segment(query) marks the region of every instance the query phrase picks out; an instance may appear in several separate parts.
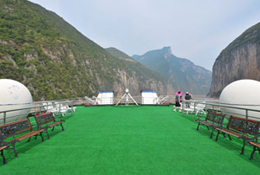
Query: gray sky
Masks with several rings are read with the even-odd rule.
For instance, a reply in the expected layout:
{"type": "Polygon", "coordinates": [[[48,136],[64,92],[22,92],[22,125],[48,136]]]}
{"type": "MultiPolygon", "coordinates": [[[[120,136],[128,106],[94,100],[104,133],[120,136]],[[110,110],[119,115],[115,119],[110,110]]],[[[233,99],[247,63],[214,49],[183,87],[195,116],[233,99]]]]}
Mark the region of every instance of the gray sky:
{"type": "Polygon", "coordinates": [[[186,58],[199,65],[211,70],[215,60],[222,50],[248,28],[260,22],[260,0],[30,0],[56,13],[87,37],[104,48],[110,47],[114,47],[124,52],[130,56],[134,54],[141,55],[151,50],[160,49],[165,46],[170,46],[174,55],[182,58],[186,58]]]}

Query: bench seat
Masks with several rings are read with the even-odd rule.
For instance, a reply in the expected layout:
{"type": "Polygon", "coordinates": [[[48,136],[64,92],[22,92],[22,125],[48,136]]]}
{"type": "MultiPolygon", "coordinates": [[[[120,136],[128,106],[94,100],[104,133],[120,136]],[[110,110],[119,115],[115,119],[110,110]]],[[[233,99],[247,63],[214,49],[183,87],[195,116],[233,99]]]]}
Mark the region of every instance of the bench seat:
{"type": "Polygon", "coordinates": [[[218,130],[226,134],[231,135],[237,138],[243,138],[244,136],[243,135],[239,133],[225,128],[226,129],[221,129],[219,128],[218,130]]]}
{"type": "MultiPolygon", "coordinates": [[[[40,129],[42,130],[34,130],[28,133],[21,136],[14,138],[16,139],[11,140],[11,141],[15,140],[20,142],[21,141],[36,135],[44,131],[44,129],[40,129]]],[[[9,140],[8,142],[10,142],[9,140]]]]}
{"type": "Polygon", "coordinates": [[[258,150],[259,151],[259,155],[260,153],[260,143],[255,142],[251,141],[249,141],[249,144],[253,145],[253,150],[250,157],[250,160],[253,160],[253,157],[256,150],[258,150]]]}
{"type": "MultiPolygon", "coordinates": [[[[48,127],[51,128],[55,126],[63,123],[65,121],[55,121],[54,123],[48,124],[48,127]]],[[[63,130],[64,130],[64,129],[63,128],[63,130]]]]}

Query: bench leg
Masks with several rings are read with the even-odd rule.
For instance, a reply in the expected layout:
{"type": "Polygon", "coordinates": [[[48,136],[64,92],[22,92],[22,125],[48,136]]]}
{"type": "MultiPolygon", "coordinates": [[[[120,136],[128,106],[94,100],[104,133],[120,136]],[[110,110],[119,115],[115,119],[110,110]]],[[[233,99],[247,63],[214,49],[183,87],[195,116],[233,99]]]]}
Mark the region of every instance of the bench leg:
{"type": "Polygon", "coordinates": [[[200,122],[198,122],[197,130],[199,130],[200,122]]]}
{"type": "Polygon", "coordinates": [[[3,159],[3,164],[6,164],[6,160],[4,154],[4,150],[1,150],[1,155],[3,159]]]}
{"type": "Polygon", "coordinates": [[[42,132],[40,132],[40,135],[42,139],[42,142],[44,142],[44,138],[42,132]]]}
{"type": "Polygon", "coordinates": [[[31,138],[30,136],[27,142],[30,142],[31,138]]]}
{"type": "Polygon", "coordinates": [[[212,127],[212,130],[210,138],[212,138],[213,137],[214,127],[212,127]]]}
{"type": "Polygon", "coordinates": [[[225,133],[222,132],[224,138],[226,138],[225,133]]]}
{"type": "Polygon", "coordinates": [[[215,140],[216,141],[218,141],[218,137],[220,132],[219,129],[215,140]]]}
{"type": "Polygon", "coordinates": [[[210,130],[210,129],[207,125],[207,129],[210,130]]]}
{"type": "Polygon", "coordinates": [[[62,123],[60,124],[62,128],[62,131],[64,131],[64,127],[63,127],[62,123]]]}
{"type": "Polygon", "coordinates": [[[47,136],[47,138],[50,139],[48,131],[48,128],[46,128],[46,131],[45,129],[47,136]]]}
{"type": "Polygon", "coordinates": [[[56,126],[53,126],[52,131],[54,131],[54,127],[56,126]]]}
{"type": "Polygon", "coordinates": [[[229,139],[232,140],[231,136],[228,134],[229,139]]]}
{"type": "Polygon", "coordinates": [[[15,157],[18,158],[18,156],[17,152],[15,148],[15,142],[12,143],[12,148],[14,152],[15,157]]]}
{"type": "Polygon", "coordinates": [[[256,146],[253,146],[253,150],[250,157],[250,160],[253,160],[253,157],[256,150],[257,149],[256,146]]]}
{"type": "Polygon", "coordinates": [[[244,139],[243,144],[243,146],[240,154],[243,155],[244,154],[244,150],[246,142],[244,139]]]}

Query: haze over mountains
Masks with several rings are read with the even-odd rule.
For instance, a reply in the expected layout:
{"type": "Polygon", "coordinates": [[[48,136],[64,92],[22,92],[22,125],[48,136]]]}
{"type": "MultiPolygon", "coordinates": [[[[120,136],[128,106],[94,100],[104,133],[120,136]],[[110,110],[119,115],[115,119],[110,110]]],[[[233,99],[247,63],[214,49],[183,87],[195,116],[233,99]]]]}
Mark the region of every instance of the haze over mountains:
{"type": "MultiPolygon", "coordinates": [[[[38,5],[25,0],[6,0],[0,2],[1,7],[0,12],[0,78],[7,78],[16,80],[22,83],[29,88],[33,96],[34,100],[46,100],[59,99],[97,95],[99,91],[112,90],[118,95],[124,94],[125,88],[129,88],[131,95],[140,95],[140,90],[154,90],[160,95],[170,95],[179,90],[191,92],[193,94],[208,94],[211,80],[211,72],[208,70],[194,64],[187,59],[175,57],[172,53],[170,47],[165,47],[161,49],[149,51],[142,55],[135,55],[131,57],[127,55],[122,51],[115,48],[104,49],[80,33],[76,29],[54,13],[47,10],[38,5]]],[[[212,96],[218,96],[226,85],[236,80],[246,78],[260,80],[260,43],[260,24],[257,24],[246,31],[221,52],[213,67],[213,78],[209,95],[212,96]]]]}
{"type": "Polygon", "coordinates": [[[196,65],[187,59],[177,57],[171,53],[171,47],[166,47],[156,50],[150,51],[141,56],[137,55],[131,56],[137,61],[158,72],[166,76],[172,85],[174,89],[184,91],[188,91],[194,94],[201,95],[205,95],[209,90],[210,85],[211,81],[211,72],[204,68],[196,65]]]}

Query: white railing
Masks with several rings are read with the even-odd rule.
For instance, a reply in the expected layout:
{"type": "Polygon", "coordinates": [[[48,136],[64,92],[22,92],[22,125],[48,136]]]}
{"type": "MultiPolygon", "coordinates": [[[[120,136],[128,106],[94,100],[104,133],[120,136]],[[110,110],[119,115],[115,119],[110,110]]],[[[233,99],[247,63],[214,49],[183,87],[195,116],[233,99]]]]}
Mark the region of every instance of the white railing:
{"type": "MultiPolygon", "coordinates": [[[[215,110],[220,112],[224,114],[228,117],[232,115],[234,116],[246,118],[247,119],[260,120],[260,105],[258,104],[234,104],[222,103],[217,100],[183,100],[183,105],[185,105],[186,102],[193,103],[194,103],[194,111],[196,111],[195,107],[199,105],[197,104],[201,104],[205,105],[204,109],[205,111],[209,109],[215,110]]],[[[184,106],[184,110],[182,111],[185,111],[185,106],[184,106]]]]}
{"type": "MultiPolygon", "coordinates": [[[[31,105],[27,107],[20,107],[18,106],[22,104],[12,104],[13,108],[12,106],[13,109],[7,110],[1,110],[0,113],[0,124],[4,124],[19,120],[19,119],[23,119],[29,116],[30,115],[36,115],[37,113],[41,113],[47,111],[52,107],[50,106],[57,105],[55,106],[57,109],[56,114],[60,114],[62,111],[62,106],[67,105],[73,108],[73,101],[37,101],[39,102],[30,103],[31,105]],[[49,104],[42,105],[46,102],[49,102],[49,104]]],[[[73,115],[73,111],[71,111],[70,114],[73,115]]],[[[5,105],[0,105],[3,106],[7,106],[5,105]]]]}

